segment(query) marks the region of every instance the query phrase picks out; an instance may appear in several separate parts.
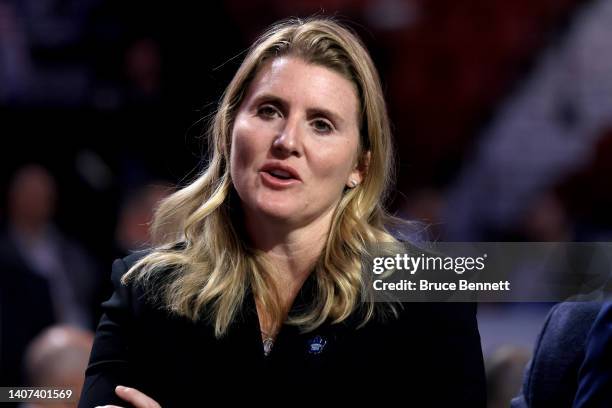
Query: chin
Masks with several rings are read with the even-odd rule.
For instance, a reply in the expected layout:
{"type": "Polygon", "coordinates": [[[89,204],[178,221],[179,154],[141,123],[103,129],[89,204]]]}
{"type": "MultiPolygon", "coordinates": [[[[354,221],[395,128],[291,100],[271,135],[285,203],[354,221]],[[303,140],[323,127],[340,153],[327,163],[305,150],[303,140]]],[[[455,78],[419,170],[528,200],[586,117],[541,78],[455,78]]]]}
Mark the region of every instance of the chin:
{"type": "Polygon", "coordinates": [[[296,211],[293,205],[287,203],[275,202],[271,202],[270,201],[263,203],[259,203],[255,210],[264,216],[280,221],[289,221],[297,216],[296,211]]]}

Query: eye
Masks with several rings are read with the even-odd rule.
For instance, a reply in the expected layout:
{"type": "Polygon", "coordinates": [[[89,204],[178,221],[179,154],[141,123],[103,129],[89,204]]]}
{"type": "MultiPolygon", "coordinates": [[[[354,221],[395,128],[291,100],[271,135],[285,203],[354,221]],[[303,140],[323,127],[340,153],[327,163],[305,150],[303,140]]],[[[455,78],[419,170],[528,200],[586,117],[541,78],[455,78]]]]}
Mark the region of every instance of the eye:
{"type": "Polygon", "coordinates": [[[316,132],[324,134],[329,133],[333,130],[333,126],[326,120],[321,119],[317,119],[312,122],[314,128],[316,132]]]}
{"type": "Polygon", "coordinates": [[[265,119],[272,119],[276,116],[280,117],[281,116],[279,111],[274,107],[270,105],[264,105],[260,107],[259,107],[257,111],[257,115],[262,118],[265,119]]]}

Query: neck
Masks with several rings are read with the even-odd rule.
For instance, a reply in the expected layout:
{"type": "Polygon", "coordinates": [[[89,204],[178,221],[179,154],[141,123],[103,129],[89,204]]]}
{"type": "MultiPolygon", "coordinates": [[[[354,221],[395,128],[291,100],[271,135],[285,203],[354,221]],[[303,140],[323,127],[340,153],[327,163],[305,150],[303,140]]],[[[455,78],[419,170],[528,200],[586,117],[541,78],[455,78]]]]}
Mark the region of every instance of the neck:
{"type": "Polygon", "coordinates": [[[334,209],[332,208],[316,219],[301,226],[294,226],[275,220],[268,220],[263,217],[245,214],[245,225],[249,236],[254,247],[264,252],[274,268],[272,276],[281,292],[287,291],[291,294],[300,287],[307,278],[323,250],[330,227],[334,209]]]}

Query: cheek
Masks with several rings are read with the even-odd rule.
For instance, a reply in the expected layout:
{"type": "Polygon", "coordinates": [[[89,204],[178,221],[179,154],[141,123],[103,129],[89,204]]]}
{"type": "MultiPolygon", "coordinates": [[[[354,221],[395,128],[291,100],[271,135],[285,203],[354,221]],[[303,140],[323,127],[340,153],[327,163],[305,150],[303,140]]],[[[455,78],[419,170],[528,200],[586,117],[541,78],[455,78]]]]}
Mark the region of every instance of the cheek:
{"type": "Polygon", "coordinates": [[[319,147],[316,157],[316,163],[313,170],[318,177],[338,185],[343,185],[354,166],[355,154],[352,153],[358,148],[352,143],[338,143],[333,146],[319,147]]]}
{"type": "Polygon", "coordinates": [[[257,148],[256,144],[254,143],[256,139],[247,125],[242,121],[238,120],[234,127],[232,135],[232,143],[230,155],[232,177],[235,179],[240,178],[244,176],[243,172],[251,166],[256,156],[257,148]]]}

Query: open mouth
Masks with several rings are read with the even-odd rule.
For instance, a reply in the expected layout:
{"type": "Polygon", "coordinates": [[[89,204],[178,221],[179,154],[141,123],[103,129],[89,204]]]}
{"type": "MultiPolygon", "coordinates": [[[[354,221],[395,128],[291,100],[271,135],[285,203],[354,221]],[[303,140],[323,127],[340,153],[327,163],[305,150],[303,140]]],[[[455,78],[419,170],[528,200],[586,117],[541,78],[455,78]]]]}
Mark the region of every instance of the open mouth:
{"type": "Polygon", "coordinates": [[[268,187],[274,189],[283,189],[288,188],[295,185],[300,182],[300,179],[294,176],[287,171],[279,169],[270,169],[266,171],[261,171],[262,182],[268,187]]]}
{"type": "Polygon", "coordinates": [[[295,179],[288,172],[281,170],[276,169],[274,170],[268,171],[267,173],[276,178],[282,180],[288,180],[295,179]]]}
{"type": "Polygon", "coordinates": [[[292,167],[286,164],[277,162],[268,162],[259,170],[264,184],[273,189],[284,189],[295,185],[301,182],[300,174],[292,167]]]}

